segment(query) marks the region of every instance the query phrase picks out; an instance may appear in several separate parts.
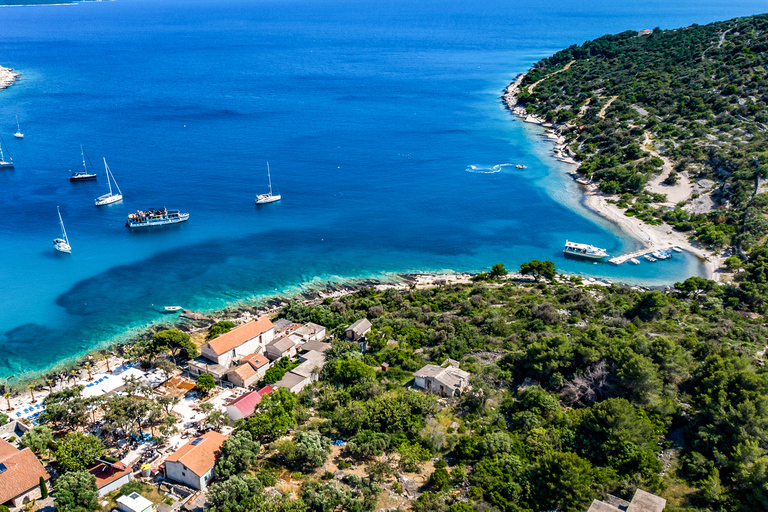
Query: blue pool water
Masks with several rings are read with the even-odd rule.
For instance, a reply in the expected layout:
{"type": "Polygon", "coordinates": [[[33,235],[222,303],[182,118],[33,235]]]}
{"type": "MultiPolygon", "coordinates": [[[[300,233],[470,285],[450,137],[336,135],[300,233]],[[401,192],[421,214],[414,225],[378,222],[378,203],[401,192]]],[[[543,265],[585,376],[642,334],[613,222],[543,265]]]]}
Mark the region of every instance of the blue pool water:
{"type": "Polygon", "coordinates": [[[676,255],[672,262],[617,267],[563,259],[561,251],[565,238],[601,245],[613,253],[634,248],[634,243],[580,206],[578,192],[536,127],[515,121],[498,99],[508,82],[539,59],[569,45],[619,30],[685,26],[756,13],[765,7],[759,1],[683,1],[577,2],[554,0],[544,4],[517,1],[289,0],[283,1],[121,0],[61,6],[0,8],[0,64],[23,72],[22,80],[0,94],[0,133],[17,169],[0,171],[0,376],[27,377],[95,347],[123,339],[163,318],[158,309],[173,304],[201,311],[303,289],[307,284],[412,271],[476,271],[502,261],[510,269],[529,259],[552,259],[562,271],[650,284],[670,283],[702,271],[696,258],[676,255]],[[156,205],[191,212],[188,224],[148,232],[130,232],[123,226],[127,213],[156,205]],[[97,209],[92,200],[107,191],[101,159],[105,156],[126,198],[118,205],[97,209]],[[98,182],[69,183],[69,170],[80,167],[80,143],[100,174],[98,182]],[[70,257],[53,252],[51,240],[59,234],[56,206],[60,206],[73,250],[70,257]],[[253,197],[267,189],[266,161],[270,162],[275,189],[284,196],[281,203],[257,207],[253,197]],[[26,138],[14,140],[16,114],[26,138]]]}

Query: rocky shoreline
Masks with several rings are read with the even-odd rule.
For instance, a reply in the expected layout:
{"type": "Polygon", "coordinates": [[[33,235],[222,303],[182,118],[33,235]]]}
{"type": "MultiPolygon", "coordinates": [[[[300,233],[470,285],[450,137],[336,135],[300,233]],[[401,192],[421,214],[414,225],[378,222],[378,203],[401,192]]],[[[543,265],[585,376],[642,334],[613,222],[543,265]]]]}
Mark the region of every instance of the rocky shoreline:
{"type": "Polygon", "coordinates": [[[0,67],[0,90],[6,89],[12,85],[20,76],[20,74],[16,72],[11,68],[0,67]]]}
{"type": "Polygon", "coordinates": [[[635,239],[649,252],[660,249],[665,250],[677,246],[693,254],[705,263],[707,278],[719,281],[724,270],[725,255],[713,252],[705,248],[682,233],[673,230],[666,224],[656,226],[648,224],[634,217],[627,216],[615,204],[616,197],[604,194],[590,179],[578,173],[579,162],[574,159],[564,137],[558,132],[560,125],[548,122],[540,117],[528,113],[524,107],[518,103],[518,98],[526,72],[518,76],[505,89],[502,97],[505,107],[525,122],[541,125],[546,131],[544,135],[555,142],[553,158],[575,166],[569,173],[582,187],[584,192],[583,205],[610,222],[635,239]]]}

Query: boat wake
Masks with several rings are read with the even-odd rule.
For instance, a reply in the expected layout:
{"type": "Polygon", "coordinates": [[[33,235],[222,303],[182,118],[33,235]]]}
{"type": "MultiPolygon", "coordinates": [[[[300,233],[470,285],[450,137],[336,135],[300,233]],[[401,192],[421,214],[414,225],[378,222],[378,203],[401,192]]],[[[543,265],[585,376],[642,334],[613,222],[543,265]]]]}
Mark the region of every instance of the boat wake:
{"type": "Polygon", "coordinates": [[[474,165],[470,165],[464,170],[467,172],[483,174],[491,174],[500,172],[506,167],[514,167],[514,164],[506,163],[504,164],[499,164],[492,166],[474,165]]]}

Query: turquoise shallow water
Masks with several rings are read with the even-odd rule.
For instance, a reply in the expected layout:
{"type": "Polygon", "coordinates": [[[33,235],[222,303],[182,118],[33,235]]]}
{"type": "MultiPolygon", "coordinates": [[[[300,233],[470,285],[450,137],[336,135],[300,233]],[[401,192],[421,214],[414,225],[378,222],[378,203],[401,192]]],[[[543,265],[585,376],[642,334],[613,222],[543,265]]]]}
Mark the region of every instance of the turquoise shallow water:
{"type": "Polygon", "coordinates": [[[552,259],[562,271],[650,284],[667,284],[702,271],[695,258],[685,256],[651,266],[616,267],[562,259],[564,238],[593,243],[614,252],[632,249],[634,243],[579,206],[579,194],[561,164],[550,158],[551,145],[537,136],[541,129],[515,121],[498,98],[510,80],[540,58],[570,44],[626,29],[685,26],[759,12],[764,6],[757,2],[550,2],[543,6],[520,2],[287,1],[231,2],[121,0],[75,5],[0,9],[0,64],[23,72],[22,81],[0,93],[0,133],[17,169],[0,172],[0,343],[0,375],[28,376],[92,348],[124,338],[163,318],[157,309],[170,303],[205,311],[295,290],[316,283],[413,271],[476,271],[503,261],[510,269],[529,259],[552,259]],[[70,184],[67,171],[80,165],[80,143],[96,166],[105,156],[125,196],[123,203],[97,210],[92,199],[106,191],[106,181],[70,184]],[[137,209],[162,205],[192,213],[188,224],[133,234],[123,226],[126,214],[137,209]],[[266,189],[265,161],[269,160],[282,203],[255,207],[253,195],[266,189]],[[60,205],[73,249],[71,257],[55,254],[50,241],[58,234],[56,206],[60,205]],[[17,114],[26,139],[12,139],[17,114]]]}

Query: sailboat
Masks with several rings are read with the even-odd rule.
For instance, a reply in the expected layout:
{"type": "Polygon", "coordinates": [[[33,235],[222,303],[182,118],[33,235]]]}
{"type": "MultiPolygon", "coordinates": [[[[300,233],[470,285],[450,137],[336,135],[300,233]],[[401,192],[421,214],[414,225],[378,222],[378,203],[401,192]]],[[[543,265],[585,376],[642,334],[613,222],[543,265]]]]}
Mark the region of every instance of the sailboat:
{"type": "Polygon", "coordinates": [[[67,235],[64,226],[59,207],[57,206],[58,215],[59,215],[61,229],[63,238],[57,238],[53,240],[54,247],[57,251],[68,254],[71,253],[71,247],[69,244],[67,235]]]}
{"type": "Polygon", "coordinates": [[[0,137],[0,168],[14,168],[13,159],[9,155],[9,161],[5,161],[2,149],[3,143],[2,139],[0,137]]]}
{"type": "Polygon", "coordinates": [[[114,177],[106,162],[104,157],[105,170],[107,177],[108,184],[109,188],[109,193],[103,195],[95,199],[95,205],[98,206],[111,204],[116,202],[122,200],[123,197],[114,177]],[[113,180],[118,193],[113,193],[111,185],[113,180]]]}
{"type": "Polygon", "coordinates": [[[72,173],[70,177],[70,181],[76,181],[95,180],[97,177],[96,173],[93,171],[89,173],[86,166],[84,152],[82,145],[81,146],[81,154],[83,167],[83,171],[79,171],[72,173]]]}
{"type": "Polygon", "coordinates": [[[22,133],[21,133],[19,124],[18,120],[18,116],[16,116],[17,124],[17,131],[14,135],[14,137],[21,139],[24,138],[24,134],[22,133]]]}
{"type": "Polygon", "coordinates": [[[256,200],[256,204],[265,204],[281,200],[281,195],[277,194],[273,195],[272,191],[271,180],[271,176],[268,161],[267,163],[268,174],[269,184],[269,191],[267,194],[263,194],[257,195],[256,200]]]}

